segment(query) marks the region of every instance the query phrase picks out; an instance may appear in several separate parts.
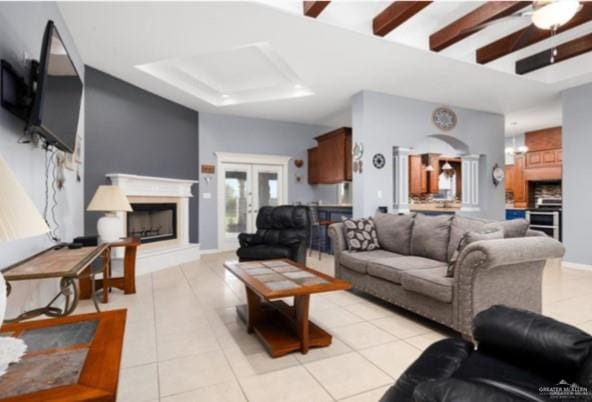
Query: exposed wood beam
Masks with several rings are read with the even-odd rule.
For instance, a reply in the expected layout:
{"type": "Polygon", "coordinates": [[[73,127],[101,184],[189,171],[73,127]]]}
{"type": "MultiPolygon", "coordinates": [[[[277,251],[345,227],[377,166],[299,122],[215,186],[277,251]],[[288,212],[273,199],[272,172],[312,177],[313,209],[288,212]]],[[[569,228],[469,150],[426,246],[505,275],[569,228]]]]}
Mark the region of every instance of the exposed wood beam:
{"type": "MultiPolygon", "coordinates": [[[[551,37],[551,31],[532,28],[531,25],[493,42],[477,50],[476,55],[476,61],[480,64],[488,63],[502,57],[551,37]],[[526,34],[528,37],[523,39],[526,34]]],[[[563,32],[578,26],[587,22],[592,21],[592,2],[585,2],[581,10],[566,24],[560,27],[557,31],[558,33],[563,32]]]]}
{"type": "Polygon", "coordinates": [[[556,47],[556,48],[548,49],[544,51],[517,61],[515,67],[516,73],[522,75],[569,59],[588,52],[592,51],[592,33],[564,43],[556,47]],[[554,49],[556,49],[557,53],[552,64],[551,60],[554,49]]]}
{"type": "Polygon", "coordinates": [[[481,6],[460,18],[438,31],[432,34],[429,39],[430,43],[430,49],[434,51],[440,51],[479,31],[479,26],[500,18],[506,17],[531,4],[529,1],[490,1],[481,6]]]}
{"type": "Polygon", "coordinates": [[[303,1],[303,9],[304,15],[314,18],[316,18],[325,8],[330,2],[331,1],[303,1]]]}
{"type": "Polygon", "coordinates": [[[382,36],[386,35],[412,17],[424,8],[433,2],[431,1],[395,1],[387,7],[373,19],[373,31],[375,35],[382,36]]]}

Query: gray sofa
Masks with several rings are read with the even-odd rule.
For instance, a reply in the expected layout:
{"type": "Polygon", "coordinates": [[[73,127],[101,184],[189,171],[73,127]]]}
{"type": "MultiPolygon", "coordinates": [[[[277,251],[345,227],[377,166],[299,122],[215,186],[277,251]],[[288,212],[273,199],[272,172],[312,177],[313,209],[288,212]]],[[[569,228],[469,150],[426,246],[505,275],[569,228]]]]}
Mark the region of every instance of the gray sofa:
{"type": "Polygon", "coordinates": [[[459,216],[411,214],[407,215],[377,214],[374,219],[381,248],[373,251],[351,252],[347,250],[342,222],[328,227],[334,253],[336,277],[347,280],[357,289],[445,325],[470,338],[473,318],[479,312],[497,304],[524,309],[540,313],[542,305],[542,272],[547,260],[562,257],[564,252],[562,244],[540,232],[529,230],[525,220],[491,222],[459,216]],[[496,225],[504,230],[504,239],[477,241],[466,246],[457,258],[453,277],[446,277],[447,268],[464,233],[468,231],[478,231],[490,225],[496,225]]]}

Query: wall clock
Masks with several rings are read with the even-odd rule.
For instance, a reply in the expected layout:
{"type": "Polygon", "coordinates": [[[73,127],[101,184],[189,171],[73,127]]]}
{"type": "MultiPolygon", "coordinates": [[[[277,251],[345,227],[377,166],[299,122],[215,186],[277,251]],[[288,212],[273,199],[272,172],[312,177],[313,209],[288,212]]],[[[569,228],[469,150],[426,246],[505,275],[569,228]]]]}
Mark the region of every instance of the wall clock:
{"type": "Polygon", "coordinates": [[[435,126],[442,130],[447,131],[452,129],[456,126],[457,122],[457,117],[454,111],[449,108],[445,107],[442,107],[435,109],[432,115],[432,120],[435,126]]]}
{"type": "Polygon", "coordinates": [[[492,179],[495,186],[499,185],[503,180],[505,176],[505,174],[504,169],[503,169],[496,163],[493,168],[492,173],[492,179]]]}
{"type": "Polygon", "coordinates": [[[372,160],[374,167],[378,169],[382,169],[385,165],[386,161],[384,155],[380,153],[378,153],[373,156],[372,160]]]}

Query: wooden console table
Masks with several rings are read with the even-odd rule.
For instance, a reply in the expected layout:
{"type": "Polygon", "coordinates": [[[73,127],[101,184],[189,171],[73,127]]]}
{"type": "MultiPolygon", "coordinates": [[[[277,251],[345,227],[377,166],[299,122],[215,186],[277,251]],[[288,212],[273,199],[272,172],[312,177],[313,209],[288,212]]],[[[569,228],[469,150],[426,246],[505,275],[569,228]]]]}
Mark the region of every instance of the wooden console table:
{"type": "Polygon", "coordinates": [[[10,295],[11,289],[11,282],[15,281],[52,278],[60,278],[60,291],[46,306],[25,312],[12,319],[6,319],[5,322],[16,322],[38,316],[43,314],[52,317],[66,316],[72,313],[77,307],[79,296],[79,286],[78,281],[85,270],[102,255],[104,264],[109,261],[110,249],[110,244],[100,244],[92,247],[84,247],[77,249],[70,249],[64,245],[54,246],[8,267],[2,272],[7,284],[7,294],[10,295]],[[62,296],[64,300],[64,307],[58,307],[54,305],[62,296]]]}
{"type": "MultiPolygon", "coordinates": [[[[124,257],[124,275],[121,277],[112,277],[111,272],[111,264],[110,251],[102,268],[103,279],[94,279],[96,288],[102,288],[102,303],[108,303],[109,292],[111,288],[117,288],[121,290],[126,294],[136,294],[135,281],[135,269],[137,250],[141,243],[139,238],[132,237],[125,238],[118,242],[113,242],[108,244],[109,250],[120,247],[125,248],[124,257]]],[[[81,299],[87,299],[93,297],[94,290],[91,281],[91,275],[95,275],[89,271],[93,268],[89,267],[85,270],[85,274],[80,277],[80,294],[81,299]]]]}
{"type": "Polygon", "coordinates": [[[126,317],[126,310],[114,310],[109,312],[87,314],[3,325],[0,331],[4,334],[22,339],[27,345],[27,352],[20,362],[11,364],[4,375],[0,379],[0,401],[55,401],[72,402],[76,401],[115,402],[117,397],[117,391],[126,317]]]}

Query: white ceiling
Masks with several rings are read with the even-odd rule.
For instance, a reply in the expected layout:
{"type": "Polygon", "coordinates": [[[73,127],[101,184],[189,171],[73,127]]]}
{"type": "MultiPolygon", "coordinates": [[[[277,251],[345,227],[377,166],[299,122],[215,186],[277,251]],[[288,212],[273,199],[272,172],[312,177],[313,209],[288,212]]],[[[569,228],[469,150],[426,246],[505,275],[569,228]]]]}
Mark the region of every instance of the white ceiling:
{"type": "MultiPolygon", "coordinates": [[[[587,72],[555,83],[549,78],[535,79],[523,77],[461,60],[470,53],[460,45],[477,39],[479,34],[452,47],[443,55],[430,52],[413,43],[423,36],[422,29],[404,25],[384,39],[363,31],[366,24],[352,7],[356,5],[366,10],[364,15],[375,15],[389,2],[370,2],[351,4],[331,4],[325,11],[319,21],[259,3],[245,2],[131,2],[61,2],[59,6],[85,63],[154,93],[199,111],[335,126],[351,124],[350,106],[352,96],[362,90],[371,90],[450,105],[507,114],[507,127],[515,120],[514,131],[560,124],[559,94],[563,89],[592,81],[592,59],[584,56],[560,63],[579,72],[583,62],[587,72]],[[315,93],[311,96],[218,106],[202,99],[191,92],[165,82],[134,67],[169,60],[200,59],[224,50],[235,49],[265,42],[286,64],[304,86],[315,93]],[[336,18],[339,10],[331,7],[338,6],[348,10],[350,27],[346,29],[324,19],[336,18]],[[407,46],[395,41],[407,40],[407,46]]],[[[423,30],[431,33],[439,24],[443,25],[479,5],[471,2],[438,2],[427,7],[416,17],[423,30]]],[[[301,7],[300,1],[281,4],[296,4],[301,7]]],[[[557,65],[544,70],[561,67],[557,65]]]]}

